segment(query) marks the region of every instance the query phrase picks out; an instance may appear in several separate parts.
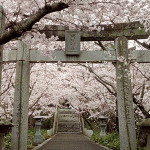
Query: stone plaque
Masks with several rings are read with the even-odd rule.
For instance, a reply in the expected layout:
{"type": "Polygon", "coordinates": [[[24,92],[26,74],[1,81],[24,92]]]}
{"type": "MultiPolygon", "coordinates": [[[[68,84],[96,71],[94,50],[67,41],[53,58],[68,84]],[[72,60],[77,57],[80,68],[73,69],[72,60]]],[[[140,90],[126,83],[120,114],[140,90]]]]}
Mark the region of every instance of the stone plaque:
{"type": "Polygon", "coordinates": [[[80,33],[81,35],[80,31],[74,30],[66,30],[65,33],[65,54],[68,55],[79,55],[80,53],[80,33]]]}

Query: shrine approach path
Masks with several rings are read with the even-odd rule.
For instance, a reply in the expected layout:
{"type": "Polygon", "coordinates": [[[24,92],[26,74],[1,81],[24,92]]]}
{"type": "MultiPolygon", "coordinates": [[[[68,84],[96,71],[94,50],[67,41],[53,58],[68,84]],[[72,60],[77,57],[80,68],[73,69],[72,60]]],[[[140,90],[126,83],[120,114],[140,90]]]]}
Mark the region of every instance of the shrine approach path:
{"type": "Polygon", "coordinates": [[[45,144],[39,148],[37,149],[40,150],[110,150],[107,148],[105,148],[97,144],[89,139],[89,138],[82,134],[58,134],[56,135],[49,141],[45,144]]]}

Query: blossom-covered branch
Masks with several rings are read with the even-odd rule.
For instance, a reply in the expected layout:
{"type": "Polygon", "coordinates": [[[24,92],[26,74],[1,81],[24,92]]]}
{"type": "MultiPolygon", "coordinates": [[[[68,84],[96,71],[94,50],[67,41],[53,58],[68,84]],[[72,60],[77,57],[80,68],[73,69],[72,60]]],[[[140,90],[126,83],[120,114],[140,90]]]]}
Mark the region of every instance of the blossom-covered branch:
{"type": "Polygon", "coordinates": [[[31,30],[33,25],[46,15],[53,12],[60,11],[64,9],[69,7],[69,5],[65,3],[61,2],[57,3],[55,3],[51,5],[49,5],[49,4],[38,10],[35,14],[31,16],[27,19],[17,23],[17,24],[12,27],[12,29],[11,29],[4,34],[0,37],[0,45],[4,44],[10,41],[11,40],[21,36],[24,32],[29,31],[31,30]]]}

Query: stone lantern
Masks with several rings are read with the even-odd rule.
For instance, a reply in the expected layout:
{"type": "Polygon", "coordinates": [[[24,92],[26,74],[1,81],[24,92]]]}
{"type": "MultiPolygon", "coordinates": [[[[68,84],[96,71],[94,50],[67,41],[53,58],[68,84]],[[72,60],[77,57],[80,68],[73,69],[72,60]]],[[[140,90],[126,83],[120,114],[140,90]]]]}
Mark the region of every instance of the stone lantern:
{"type": "Polygon", "coordinates": [[[146,118],[148,119],[144,119],[142,122],[138,123],[138,126],[140,126],[140,129],[146,133],[148,134],[147,137],[147,143],[146,150],[150,150],[150,118],[146,118]]]}
{"type": "Polygon", "coordinates": [[[36,131],[33,141],[33,145],[37,145],[42,143],[43,141],[40,129],[41,127],[41,123],[42,115],[41,117],[39,113],[38,115],[34,117],[35,121],[36,121],[35,125],[36,131]]]}
{"type": "Polygon", "coordinates": [[[100,130],[101,130],[100,133],[99,138],[103,136],[106,136],[106,132],[105,132],[107,124],[107,120],[108,118],[102,115],[100,117],[99,115],[98,122],[99,120],[100,130]]]}
{"type": "Polygon", "coordinates": [[[11,127],[15,126],[10,122],[4,119],[0,119],[0,150],[4,150],[4,146],[3,139],[4,141],[4,136],[10,131],[11,127]]]}

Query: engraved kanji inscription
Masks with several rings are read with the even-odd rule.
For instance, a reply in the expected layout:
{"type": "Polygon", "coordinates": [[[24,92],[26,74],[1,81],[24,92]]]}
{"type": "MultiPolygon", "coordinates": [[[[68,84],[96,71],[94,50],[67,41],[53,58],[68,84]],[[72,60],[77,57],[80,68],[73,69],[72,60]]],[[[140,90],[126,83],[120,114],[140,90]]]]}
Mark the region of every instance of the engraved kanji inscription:
{"type": "Polygon", "coordinates": [[[65,33],[65,43],[66,41],[65,49],[66,55],[79,55],[80,53],[80,31],[72,30],[67,30],[65,33]]]}

